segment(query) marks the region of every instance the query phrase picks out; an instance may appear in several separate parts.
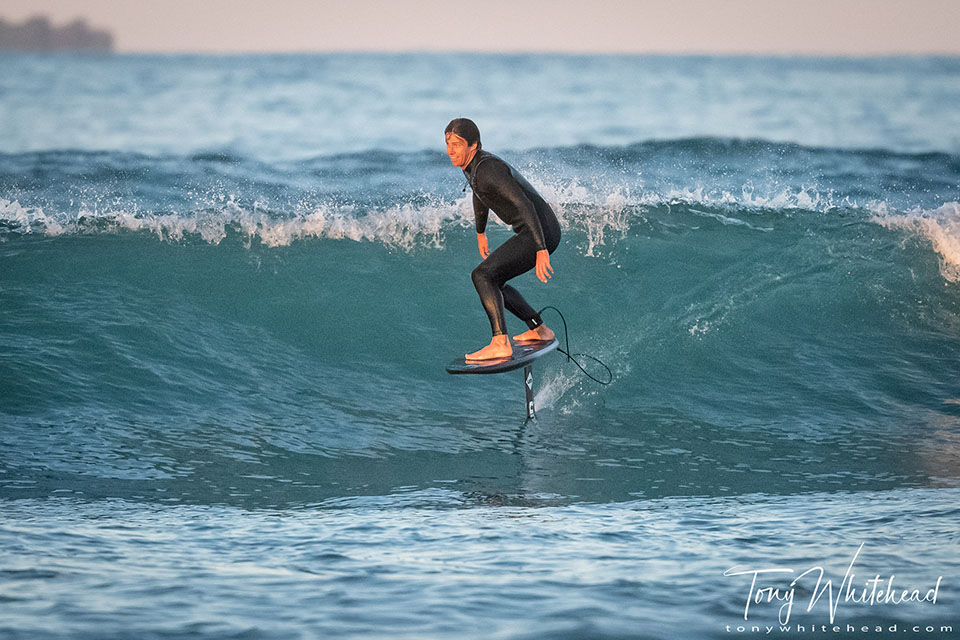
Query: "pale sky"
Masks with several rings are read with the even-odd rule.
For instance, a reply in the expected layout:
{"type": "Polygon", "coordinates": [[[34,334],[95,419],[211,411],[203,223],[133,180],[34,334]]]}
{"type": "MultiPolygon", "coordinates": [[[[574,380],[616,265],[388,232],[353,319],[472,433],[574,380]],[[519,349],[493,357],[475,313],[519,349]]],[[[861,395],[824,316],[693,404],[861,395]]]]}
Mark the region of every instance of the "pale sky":
{"type": "Polygon", "coordinates": [[[547,51],[581,53],[673,53],[853,55],[926,54],[960,55],[960,0],[360,0],[0,0],[0,17],[17,22],[35,14],[47,14],[57,27],[78,17],[114,33],[118,52],[195,52],[460,51],[507,52],[547,51]]]}

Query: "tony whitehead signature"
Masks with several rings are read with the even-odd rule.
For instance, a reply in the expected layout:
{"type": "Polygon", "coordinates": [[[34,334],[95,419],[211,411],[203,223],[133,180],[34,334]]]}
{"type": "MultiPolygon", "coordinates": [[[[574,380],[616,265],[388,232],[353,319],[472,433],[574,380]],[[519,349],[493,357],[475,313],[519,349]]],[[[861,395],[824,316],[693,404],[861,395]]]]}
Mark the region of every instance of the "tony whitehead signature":
{"type": "Polygon", "coordinates": [[[735,566],[725,571],[723,576],[752,576],[744,610],[744,620],[748,619],[751,604],[781,602],[778,615],[779,623],[788,624],[793,609],[796,587],[805,581],[812,582],[815,576],[816,580],[806,611],[810,613],[826,593],[830,624],[834,622],[840,602],[857,602],[871,606],[879,604],[899,605],[908,602],[937,602],[942,576],[938,577],[934,586],[922,594],[921,589],[903,589],[894,586],[895,574],[884,580],[879,574],[863,582],[862,589],[855,586],[854,566],[865,544],[861,543],[853,557],[835,594],[832,579],[825,579],[823,566],[814,566],[798,574],[791,568],[778,567],[751,569],[735,566]],[[797,574],[786,587],[766,586],[769,574],[797,574]]]}

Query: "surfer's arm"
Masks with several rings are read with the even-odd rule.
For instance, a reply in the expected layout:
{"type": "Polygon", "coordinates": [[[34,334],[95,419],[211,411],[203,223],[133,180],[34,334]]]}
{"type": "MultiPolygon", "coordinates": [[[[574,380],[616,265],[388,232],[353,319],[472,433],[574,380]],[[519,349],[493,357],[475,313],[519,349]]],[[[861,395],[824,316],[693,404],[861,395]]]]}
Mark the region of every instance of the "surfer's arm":
{"type": "Polygon", "coordinates": [[[489,209],[477,196],[475,192],[473,195],[473,203],[476,225],[478,244],[478,248],[482,258],[486,259],[489,254],[488,242],[485,233],[485,229],[488,219],[489,209]]]}
{"type": "Polygon", "coordinates": [[[479,236],[480,235],[484,234],[488,219],[489,209],[478,197],[475,192],[473,194],[473,206],[476,224],[476,230],[479,236]]]}

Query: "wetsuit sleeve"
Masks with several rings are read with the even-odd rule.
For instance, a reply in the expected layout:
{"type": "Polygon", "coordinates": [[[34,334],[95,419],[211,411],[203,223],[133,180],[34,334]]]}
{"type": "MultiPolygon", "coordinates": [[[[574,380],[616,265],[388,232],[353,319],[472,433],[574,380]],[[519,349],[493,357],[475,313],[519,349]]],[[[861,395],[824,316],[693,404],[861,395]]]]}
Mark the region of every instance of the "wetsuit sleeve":
{"type": "Polygon", "coordinates": [[[506,164],[501,162],[488,162],[478,168],[477,180],[478,186],[482,185],[482,192],[495,194],[496,201],[492,203],[497,214],[515,228],[519,227],[531,233],[538,251],[547,249],[541,224],[534,205],[526,195],[506,164]]]}
{"type": "Polygon", "coordinates": [[[476,229],[478,234],[484,234],[488,219],[489,208],[481,202],[475,193],[473,195],[473,205],[476,224],[476,229]]]}

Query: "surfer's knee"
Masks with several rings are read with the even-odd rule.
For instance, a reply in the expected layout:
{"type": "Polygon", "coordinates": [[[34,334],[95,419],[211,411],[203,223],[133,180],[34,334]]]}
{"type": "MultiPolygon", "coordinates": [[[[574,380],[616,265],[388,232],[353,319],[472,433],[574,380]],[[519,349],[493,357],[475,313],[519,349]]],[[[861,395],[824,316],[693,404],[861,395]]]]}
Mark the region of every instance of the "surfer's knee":
{"type": "Polygon", "coordinates": [[[472,271],[471,276],[474,285],[479,288],[481,286],[492,283],[492,274],[485,263],[481,263],[472,271]]]}

